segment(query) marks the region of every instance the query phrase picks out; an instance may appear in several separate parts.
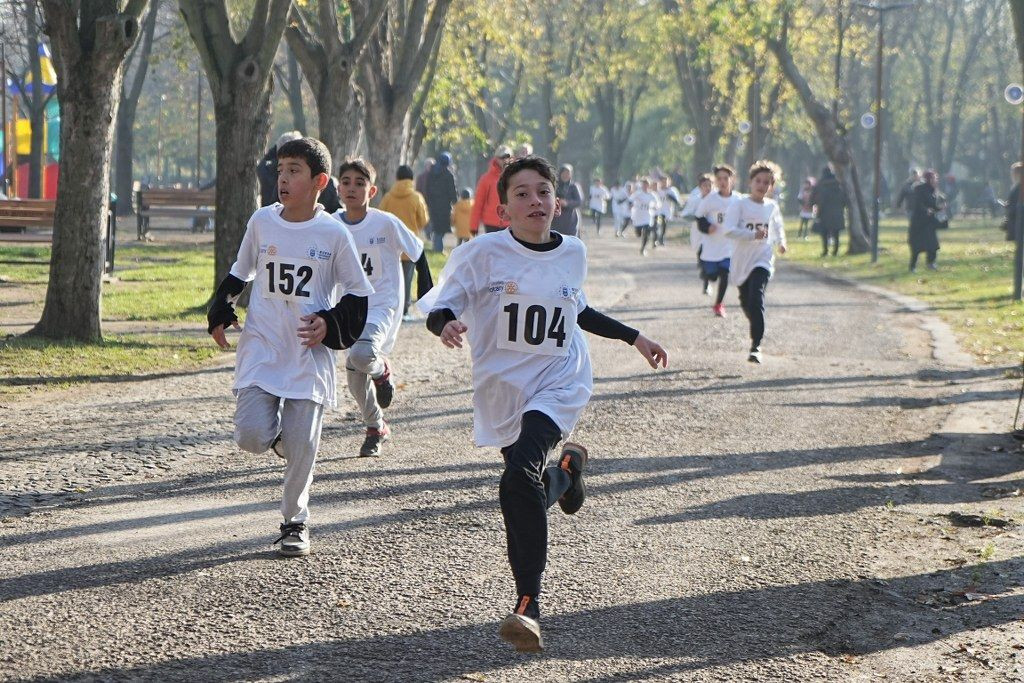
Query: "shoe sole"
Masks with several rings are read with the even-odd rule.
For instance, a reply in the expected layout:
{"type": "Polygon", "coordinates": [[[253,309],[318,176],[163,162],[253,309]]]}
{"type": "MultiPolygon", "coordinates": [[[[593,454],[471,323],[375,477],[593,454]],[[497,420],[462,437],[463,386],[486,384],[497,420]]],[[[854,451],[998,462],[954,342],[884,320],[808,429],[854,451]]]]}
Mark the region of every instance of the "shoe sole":
{"type": "Polygon", "coordinates": [[[540,652],[544,649],[539,622],[531,618],[517,614],[511,614],[502,621],[499,630],[499,636],[505,641],[513,645],[517,652],[527,653],[540,652]]]}
{"type": "MultiPolygon", "coordinates": [[[[358,457],[379,457],[381,454],[381,449],[379,448],[376,452],[368,453],[361,451],[360,452],[358,457]]],[[[380,443],[380,446],[382,446],[390,440],[390,436],[385,436],[380,443]]]]}
{"type": "Polygon", "coordinates": [[[299,557],[308,556],[310,553],[310,549],[311,548],[307,547],[303,549],[293,550],[287,550],[283,548],[279,548],[277,552],[280,556],[285,557],[299,557]]]}
{"type": "MultiPolygon", "coordinates": [[[[588,450],[580,444],[573,442],[568,442],[563,446],[562,453],[563,458],[566,453],[575,453],[580,455],[580,478],[578,482],[579,488],[579,497],[581,501],[585,501],[586,495],[586,489],[585,482],[582,476],[589,458],[588,450]]],[[[560,507],[565,514],[575,514],[582,506],[582,502],[575,508],[567,508],[563,503],[561,497],[558,502],[560,507]]]]}

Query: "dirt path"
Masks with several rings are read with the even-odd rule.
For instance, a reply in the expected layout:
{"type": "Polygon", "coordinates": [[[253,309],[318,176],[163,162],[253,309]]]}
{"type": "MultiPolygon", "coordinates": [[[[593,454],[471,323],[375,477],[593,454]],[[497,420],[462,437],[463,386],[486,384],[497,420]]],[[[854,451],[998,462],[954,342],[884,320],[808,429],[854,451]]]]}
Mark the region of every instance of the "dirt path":
{"type": "Polygon", "coordinates": [[[1020,451],[995,432],[1011,421],[1004,411],[1013,389],[996,370],[951,367],[932,358],[922,316],[884,298],[782,266],[770,289],[765,366],[745,362],[745,323],[731,293],[728,319],[716,320],[700,294],[689,251],[674,246],[641,260],[634,243],[603,237],[591,240],[590,302],[667,343],[673,367],[652,374],[637,353],[619,343],[591,338],[596,380],[594,398],[575,436],[591,449],[590,498],[575,518],[552,514],[551,552],[542,603],[548,651],[542,656],[519,657],[496,639],[496,623],[513,601],[496,494],[500,457],[471,446],[468,354],[446,350],[418,324],[403,331],[394,359],[400,386],[391,415],[396,437],[380,461],[354,459],[361,432],[348,406],[329,415],[312,502],[314,554],[304,560],[280,561],[272,552],[281,469],[276,457],[245,455],[231,445],[230,357],[196,373],[46,392],[4,406],[0,416],[6,444],[0,455],[0,540],[7,550],[0,578],[0,678],[7,680],[263,680],[430,681],[823,680],[1019,680],[1024,566],[1017,528],[961,527],[938,515],[954,511],[1020,518],[1020,451]]]}

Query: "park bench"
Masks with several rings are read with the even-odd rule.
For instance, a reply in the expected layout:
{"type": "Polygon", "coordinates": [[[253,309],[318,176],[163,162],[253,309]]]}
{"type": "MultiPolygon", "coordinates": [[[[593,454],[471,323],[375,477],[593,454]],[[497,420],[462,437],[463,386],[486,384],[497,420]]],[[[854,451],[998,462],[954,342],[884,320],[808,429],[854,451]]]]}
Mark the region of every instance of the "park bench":
{"type": "MultiPolygon", "coordinates": [[[[0,236],[0,241],[20,243],[52,243],[52,232],[41,232],[40,229],[53,228],[56,201],[48,199],[0,199],[0,233],[6,233],[0,236]]],[[[110,274],[113,270],[116,241],[116,214],[113,204],[107,210],[107,229],[105,239],[105,255],[104,272],[110,274]]]]}
{"type": "Polygon", "coordinates": [[[141,241],[150,230],[158,229],[150,226],[150,218],[155,217],[186,218],[191,221],[190,230],[204,229],[212,223],[214,215],[215,189],[205,190],[183,189],[141,189],[136,192],[137,225],[137,238],[141,241]]]}

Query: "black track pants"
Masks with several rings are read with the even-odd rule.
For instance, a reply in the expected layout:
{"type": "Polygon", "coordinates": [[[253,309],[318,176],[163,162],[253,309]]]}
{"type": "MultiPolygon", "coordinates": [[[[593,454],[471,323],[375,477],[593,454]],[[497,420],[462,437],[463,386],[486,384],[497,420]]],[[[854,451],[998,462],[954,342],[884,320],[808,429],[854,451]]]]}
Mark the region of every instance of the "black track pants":
{"type": "Polygon", "coordinates": [[[765,327],[765,293],[770,277],[768,270],[759,267],[754,269],[745,281],[739,287],[740,304],[750,324],[751,348],[759,347],[763,338],[765,327]]]}

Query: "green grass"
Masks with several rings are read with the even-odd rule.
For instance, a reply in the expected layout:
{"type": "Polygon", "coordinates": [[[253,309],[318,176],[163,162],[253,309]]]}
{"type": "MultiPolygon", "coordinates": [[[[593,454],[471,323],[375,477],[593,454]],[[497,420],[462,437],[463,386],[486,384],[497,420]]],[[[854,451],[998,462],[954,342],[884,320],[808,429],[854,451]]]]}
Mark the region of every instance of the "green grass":
{"type": "MultiPolygon", "coordinates": [[[[205,308],[213,286],[213,244],[181,245],[131,243],[118,249],[116,256],[116,281],[103,284],[102,309],[104,321],[138,321],[177,324],[187,328],[194,327],[194,334],[130,334],[110,335],[100,344],[57,342],[31,337],[0,337],[0,396],[34,389],[104,381],[122,381],[133,376],[163,372],[181,372],[200,366],[220,352],[205,334],[205,308]]],[[[50,250],[48,246],[14,247],[0,245],[0,281],[15,285],[21,300],[27,292],[38,304],[30,314],[36,316],[41,312],[48,277],[50,250]]],[[[435,281],[446,260],[446,256],[428,252],[428,258],[435,281]]]]}
{"type": "Polygon", "coordinates": [[[986,363],[1017,363],[1024,348],[1024,304],[1012,302],[1014,243],[1005,241],[996,221],[988,219],[958,219],[949,230],[940,232],[939,271],[926,270],[923,254],[916,273],[908,272],[909,252],[906,221],[901,219],[885,219],[881,225],[879,258],[876,264],[870,263],[870,254],[821,258],[821,239],[814,234],[808,242],[795,239],[798,219],[789,219],[786,225],[791,249],[785,258],[843,276],[910,295],[930,304],[955,330],[964,349],[986,363]]]}
{"type": "Polygon", "coordinates": [[[124,381],[138,375],[172,370],[177,371],[196,367],[220,353],[219,349],[205,338],[164,335],[123,335],[109,337],[100,343],[92,344],[53,341],[35,337],[18,336],[0,340],[0,395],[16,393],[34,388],[51,387],[62,388],[73,384],[112,381],[124,381]]]}

